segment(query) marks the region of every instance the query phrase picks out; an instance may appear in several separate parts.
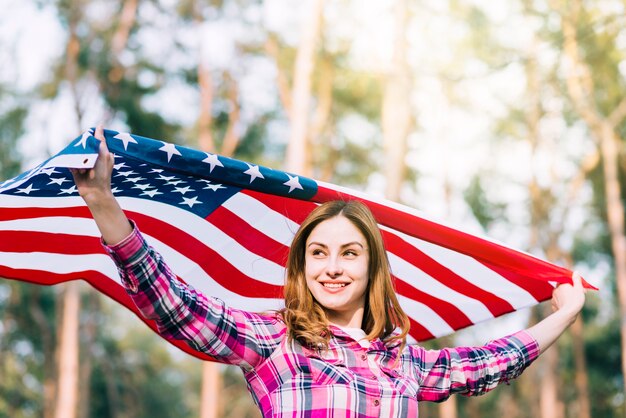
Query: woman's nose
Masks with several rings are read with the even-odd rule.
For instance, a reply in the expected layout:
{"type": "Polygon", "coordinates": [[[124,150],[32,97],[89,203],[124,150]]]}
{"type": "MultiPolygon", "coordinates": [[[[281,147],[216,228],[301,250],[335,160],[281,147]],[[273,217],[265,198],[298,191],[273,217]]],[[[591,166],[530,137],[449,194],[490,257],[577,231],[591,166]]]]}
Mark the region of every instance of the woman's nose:
{"type": "Polygon", "coordinates": [[[327,274],[331,277],[336,277],[342,274],[343,272],[343,268],[340,263],[338,259],[335,257],[329,257],[328,261],[327,270],[327,274]]]}

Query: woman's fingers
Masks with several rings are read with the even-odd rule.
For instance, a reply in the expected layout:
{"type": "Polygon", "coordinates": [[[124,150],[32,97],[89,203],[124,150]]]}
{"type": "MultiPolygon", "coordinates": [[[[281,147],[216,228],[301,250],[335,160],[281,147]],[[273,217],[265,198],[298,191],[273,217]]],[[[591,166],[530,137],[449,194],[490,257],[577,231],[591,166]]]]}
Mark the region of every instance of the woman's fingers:
{"type": "Polygon", "coordinates": [[[96,139],[100,140],[100,146],[101,152],[105,154],[109,151],[107,146],[106,141],[104,134],[104,130],[102,124],[98,124],[95,131],[94,136],[96,139]]]}

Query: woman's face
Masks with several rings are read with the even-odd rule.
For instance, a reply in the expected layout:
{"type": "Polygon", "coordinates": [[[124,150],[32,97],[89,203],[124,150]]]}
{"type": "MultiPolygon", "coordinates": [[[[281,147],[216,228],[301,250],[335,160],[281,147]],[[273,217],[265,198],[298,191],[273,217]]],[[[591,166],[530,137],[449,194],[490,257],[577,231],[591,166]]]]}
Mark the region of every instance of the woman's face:
{"type": "Polygon", "coordinates": [[[322,306],[326,311],[329,321],[337,325],[360,328],[362,324],[366,290],[368,282],[369,251],[365,237],[353,223],[343,216],[339,215],[320,223],[312,230],[306,242],[305,253],[305,276],[307,285],[313,296],[322,306]]]}

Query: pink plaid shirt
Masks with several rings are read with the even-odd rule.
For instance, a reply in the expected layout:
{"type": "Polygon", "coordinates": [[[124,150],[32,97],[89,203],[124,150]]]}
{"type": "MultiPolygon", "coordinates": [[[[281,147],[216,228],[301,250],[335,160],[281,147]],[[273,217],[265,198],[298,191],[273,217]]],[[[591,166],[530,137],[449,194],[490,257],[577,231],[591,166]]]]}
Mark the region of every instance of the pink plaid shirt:
{"type": "Polygon", "coordinates": [[[214,357],[221,362],[240,366],[247,381],[248,388],[264,417],[418,417],[418,401],[443,401],[455,392],[465,395],[480,395],[518,376],[538,355],[537,342],[524,331],[491,342],[483,347],[427,350],[419,346],[406,346],[401,353],[398,344],[387,346],[379,339],[374,340],[368,348],[364,348],[339,328],[333,326],[329,349],[325,351],[288,341],[286,327],[278,315],[264,315],[229,308],[221,300],[205,296],[177,280],[159,254],[150,247],[135,227],[133,233],[118,245],[104,247],[116,263],[128,292],[142,313],[148,318],[156,321],[160,333],[164,338],[184,340],[195,349],[214,357]],[[400,359],[394,368],[394,362],[399,355],[400,359]]]}

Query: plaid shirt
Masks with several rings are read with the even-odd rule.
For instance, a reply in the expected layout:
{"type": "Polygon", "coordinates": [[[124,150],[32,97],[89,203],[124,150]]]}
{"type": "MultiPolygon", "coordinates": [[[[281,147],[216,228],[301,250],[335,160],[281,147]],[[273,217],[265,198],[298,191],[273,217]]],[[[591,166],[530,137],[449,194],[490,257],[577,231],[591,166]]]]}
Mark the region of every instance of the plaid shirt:
{"type": "Polygon", "coordinates": [[[116,263],[127,290],[141,312],[149,319],[155,320],[161,335],[166,338],[184,340],[195,349],[214,357],[221,362],[239,366],[245,375],[249,390],[264,417],[418,417],[418,401],[443,401],[452,394],[479,395],[519,375],[540,353],[536,341],[524,331],[491,342],[483,347],[430,350],[410,345],[399,353],[399,344],[388,346],[379,339],[374,340],[368,348],[364,348],[339,328],[331,326],[332,335],[328,351],[322,351],[288,341],[286,326],[277,315],[264,315],[229,308],[220,300],[205,296],[177,280],[160,256],[145,241],[135,227],[134,232],[118,245],[104,247],[116,263]],[[397,356],[401,359],[394,367],[397,356]]]}

